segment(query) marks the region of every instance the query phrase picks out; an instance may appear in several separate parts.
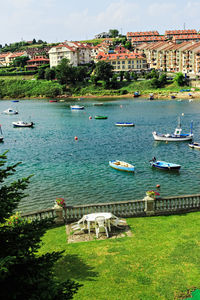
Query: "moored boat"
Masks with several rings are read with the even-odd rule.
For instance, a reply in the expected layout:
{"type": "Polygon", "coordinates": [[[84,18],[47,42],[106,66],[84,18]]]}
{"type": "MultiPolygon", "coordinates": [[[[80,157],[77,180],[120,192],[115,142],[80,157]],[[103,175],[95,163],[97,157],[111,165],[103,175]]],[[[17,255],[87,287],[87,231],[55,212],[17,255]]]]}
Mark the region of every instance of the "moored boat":
{"type": "Polygon", "coordinates": [[[152,160],[151,162],[150,160],[150,165],[155,168],[165,170],[179,170],[181,167],[181,165],[176,164],[163,161],[159,161],[155,160],[157,161],[152,160]]]}
{"type": "Polygon", "coordinates": [[[101,103],[95,103],[92,105],[97,106],[103,106],[103,103],[99,102],[101,103]]]}
{"type": "Polygon", "coordinates": [[[154,140],[159,141],[169,141],[169,142],[173,141],[177,142],[178,141],[188,141],[193,139],[193,135],[192,131],[193,127],[193,122],[191,122],[191,129],[190,133],[182,134],[181,124],[180,121],[180,117],[179,120],[178,125],[173,134],[162,134],[155,132],[157,131],[152,132],[154,139],[154,140]]]}
{"type": "Polygon", "coordinates": [[[134,172],[134,167],[133,165],[123,161],[115,160],[111,160],[113,161],[109,161],[109,163],[110,167],[111,167],[118,170],[123,171],[130,172],[134,172]]]}
{"type": "Polygon", "coordinates": [[[59,100],[49,100],[50,103],[57,102],[59,100]]]}
{"type": "Polygon", "coordinates": [[[154,100],[154,95],[152,94],[149,95],[149,100],[154,100]]]}
{"type": "Polygon", "coordinates": [[[191,148],[195,149],[193,148],[198,149],[200,150],[200,143],[194,142],[195,143],[188,144],[190,148],[191,148]]]}
{"type": "Polygon", "coordinates": [[[70,108],[73,110],[83,110],[84,108],[84,106],[75,105],[71,105],[70,108]]]}
{"type": "Polygon", "coordinates": [[[131,122],[116,122],[115,124],[116,126],[127,127],[131,127],[135,126],[135,124],[131,122]]]}
{"type": "Polygon", "coordinates": [[[15,127],[33,127],[34,123],[32,122],[16,121],[18,122],[12,122],[14,128],[15,127]]]}
{"type": "Polygon", "coordinates": [[[140,96],[140,92],[134,92],[133,97],[139,97],[140,96]]]}
{"type": "Polygon", "coordinates": [[[97,115],[96,114],[95,119],[107,119],[107,116],[103,116],[97,115]]]}
{"type": "Polygon", "coordinates": [[[18,114],[18,111],[14,110],[10,108],[6,109],[8,110],[3,111],[4,114],[13,115],[18,114]]]}
{"type": "Polygon", "coordinates": [[[12,102],[19,102],[19,100],[12,100],[12,102]]]}

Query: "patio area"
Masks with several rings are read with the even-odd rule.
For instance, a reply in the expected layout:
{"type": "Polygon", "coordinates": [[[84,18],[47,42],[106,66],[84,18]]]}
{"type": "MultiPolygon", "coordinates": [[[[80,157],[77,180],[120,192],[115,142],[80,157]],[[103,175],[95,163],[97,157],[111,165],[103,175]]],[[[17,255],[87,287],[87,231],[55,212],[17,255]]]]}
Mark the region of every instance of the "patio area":
{"type": "Polygon", "coordinates": [[[111,225],[111,231],[109,231],[109,236],[108,238],[105,232],[100,232],[97,240],[96,234],[95,228],[93,227],[91,228],[90,233],[89,233],[87,228],[81,230],[75,230],[73,229],[74,223],[68,224],[66,226],[67,242],[69,243],[86,242],[91,241],[98,240],[113,239],[126,237],[128,236],[129,237],[133,235],[128,224],[127,223],[125,219],[124,218],[124,223],[117,227],[111,225]]]}

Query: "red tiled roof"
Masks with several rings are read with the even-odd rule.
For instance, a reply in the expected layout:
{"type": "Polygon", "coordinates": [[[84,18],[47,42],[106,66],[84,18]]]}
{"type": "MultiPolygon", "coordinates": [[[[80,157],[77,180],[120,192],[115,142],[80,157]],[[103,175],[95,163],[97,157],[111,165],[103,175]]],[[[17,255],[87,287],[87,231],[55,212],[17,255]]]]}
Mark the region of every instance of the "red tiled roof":
{"type": "Polygon", "coordinates": [[[132,37],[131,41],[132,39],[132,42],[142,41],[140,42],[151,41],[155,41],[164,40],[162,41],[166,40],[166,37],[164,36],[150,36],[146,37],[132,37]]]}
{"type": "Polygon", "coordinates": [[[35,58],[37,59],[33,59],[26,61],[29,62],[39,62],[42,61],[40,62],[44,61],[49,62],[50,60],[46,58],[35,58]]]}
{"type": "Polygon", "coordinates": [[[165,35],[176,35],[189,34],[194,33],[192,34],[197,34],[197,31],[194,29],[190,29],[188,30],[169,30],[165,31],[165,35]]]}
{"type": "Polygon", "coordinates": [[[130,52],[132,53],[126,53],[110,54],[106,54],[102,52],[100,52],[97,57],[97,59],[104,60],[114,60],[118,59],[122,60],[127,59],[143,59],[145,58],[141,55],[136,53],[130,52]]]}
{"type": "Polygon", "coordinates": [[[13,53],[10,57],[11,58],[19,57],[25,54],[25,52],[15,52],[17,53],[13,53]]]}
{"type": "Polygon", "coordinates": [[[159,35],[158,31],[149,31],[145,32],[127,32],[127,36],[139,37],[142,36],[159,36],[159,35]]]}
{"type": "Polygon", "coordinates": [[[173,36],[173,40],[186,39],[200,39],[200,35],[196,34],[192,35],[181,35],[173,36]]]}

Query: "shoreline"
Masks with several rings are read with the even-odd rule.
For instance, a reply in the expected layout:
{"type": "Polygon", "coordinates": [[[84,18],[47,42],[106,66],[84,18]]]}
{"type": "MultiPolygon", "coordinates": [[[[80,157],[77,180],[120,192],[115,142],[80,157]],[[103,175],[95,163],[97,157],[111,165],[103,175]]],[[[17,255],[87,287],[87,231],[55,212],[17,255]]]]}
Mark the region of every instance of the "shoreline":
{"type": "MultiPolygon", "coordinates": [[[[121,95],[90,95],[92,94],[87,95],[75,96],[71,95],[71,96],[65,94],[56,96],[55,98],[49,97],[42,97],[44,96],[38,97],[20,97],[10,98],[4,97],[6,98],[0,98],[0,102],[2,100],[15,100],[13,99],[29,100],[56,99],[60,100],[63,99],[65,100],[70,99],[74,100],[79,99],[79,100],[86,99],[113,99],[117,98],[121,99],[126,98],[149,98],[149,94],[142,94],[138,97],[134,97],[133,93],[127,93],[129,94],[121,95]]],[[[180,99],[185,100],[196,99],[200,99],[200,91],[194,91],[190,93],[186,92],[172,92],[166,95],[167,94],[157,93],[152,93],[154,98],[154,100],[169,100],[180,99]],[[176,97],[173,99],[170,97],[172,96],[176,97]]]]}

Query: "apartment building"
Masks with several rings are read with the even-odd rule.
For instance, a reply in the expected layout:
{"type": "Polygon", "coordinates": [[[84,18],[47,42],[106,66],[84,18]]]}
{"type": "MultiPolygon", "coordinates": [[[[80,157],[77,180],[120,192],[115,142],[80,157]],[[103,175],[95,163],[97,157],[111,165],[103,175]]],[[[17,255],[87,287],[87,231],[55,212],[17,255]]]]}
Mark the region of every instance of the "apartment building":
{"type": "Polygon", "coordinates": [[[10,52],[6,53],[1,53],[0,56],[0,67],[8,66],[9,64],[9,57],[13,54],[10,52]]]}
{"type": "Polygon", "coordinates": [[[197,33],[198,32],[194,29],[191,29],[187,30],[166,30],[165,32],[165,36],[170,39],[171,38],[178,36],[185,35],[196,35],[197,33]]]}
{"type": "Polygon", "coordinates": [[[49,64],[50,60],[47,58],[41,55],[37,55],[39,56],[35,56],[34,58],[27,61],[26,69],[29,70],[36,70],[41,66],[45,64],[49,64]]]}
{"type": "Polygon", "coordinates": [[[102,52],[97,56],[97,61],[105,61],[109,63],[113,66],[113,70],[114,72],[127,71],[137,71],[146,70],[147,68],[147,61],[144,55],[138,54],[133,52],[127,53],[120,53],[106,54],[102,52]]]}
{"type": "Polygon", "coordinates": [[[197,42],[184,42],[180,44],[173,43],[171,40],[167,42],[161,42],[149,44],[145,43],[139,46],[135,49],[136,53],[140,53],[145,55],[147,59],[147,63],[149,64],[150,68],[154,68],[159,70],[171,72],[182,72],[189,75],[200,75],[200,42],[196,43],[197,42]]]}
{"type": "Polygon", "coordinates": [[[28,56],[27,52],[25,51],[23,52],[16,52],[10,53],[12,54],[8,56],[7,59],[7,65],[10,65],[14,60],[15,59],[22,56],[28,56]]]}
{"type": "Polygon", "coordinates": [[[153,36],[151,37],[159,36],[159,35],[158,31],[147,31],[145,32],[127,32],[127,35],[126,33],[127,40],[131,41],[133,39],[131,38],[142,37],[148,37],[153,36]]]}
{"type": "Polygon", "coordinates": [[[64,58],[68,59],[71,65],[73,66],[77,66],[83,64],[85,64],[91,62],[91,48],[89,45],[78,42],[71,42],[65,41],[65,42],[56,46],[52,47],[49,51],[50,67],[56,67],[61,61],[64,58]]]}

